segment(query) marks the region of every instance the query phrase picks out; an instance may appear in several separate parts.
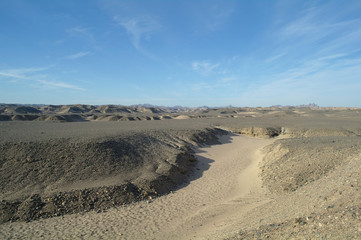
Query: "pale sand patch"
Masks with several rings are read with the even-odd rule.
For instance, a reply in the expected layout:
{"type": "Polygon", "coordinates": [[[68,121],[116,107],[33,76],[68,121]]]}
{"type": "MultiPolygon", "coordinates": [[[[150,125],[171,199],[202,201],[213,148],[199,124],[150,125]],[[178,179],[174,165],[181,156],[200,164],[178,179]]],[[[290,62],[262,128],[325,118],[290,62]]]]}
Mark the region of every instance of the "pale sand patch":
{"type": "Polygon", "coordinates": [[[111,209],[103,213],[90,212],[83,214],[70,215],[26,223],[7,223],[0,226],[0,238],[6,238],[10,237],[17,238],[48,239],[220,239],[233,234],[238,230],[238,222],[247,220],[247,212],[269,201],[261,189],[261,182],[258,176],[258,163],[262,160],[262,155],[259,150],[274,141],[270,139],[260,139],[243,136],[230,135],[220,138],[224,144],[201,148],[196,151],[199,161],[197,165],[198,171],[193,175],[194,180],[187,185],[172,193],[155,199],[150,202],[140,202],[125,206],[111,209]]]}
{"type": "Polygon", "coordinates": [[[191,116],[184,115],[180,115],[173,118],[174,119],[189,119],[190,117],[191,116]]]}

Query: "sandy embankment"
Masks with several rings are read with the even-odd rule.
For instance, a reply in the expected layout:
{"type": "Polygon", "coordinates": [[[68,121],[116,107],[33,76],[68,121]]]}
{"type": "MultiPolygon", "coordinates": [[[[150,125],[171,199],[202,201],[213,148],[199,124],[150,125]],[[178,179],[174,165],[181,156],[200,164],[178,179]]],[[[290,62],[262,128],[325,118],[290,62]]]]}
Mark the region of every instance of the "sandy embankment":
{"type": "Polygon", "coordinates": [[[224,144],[201,148],[197,150],[198,162],[196,171],[192,177],[194,179],[180,189],[162,197],[111,209],[102,213],[90,212],[82,214],[76,214],[35,221],[28,223],[17,222],[0,225],[0,237],[4,239],[10,237],[16,238],[49,239],[59,238],[65,239],[191,239],[222,238],[239,230],[237,227],[239,220],[254,208],[268,201],[267,197],[262,193],[261,182],[258,176],[258,163],[263,158],[259,150],[274,141],[270,139],[261,139],[235,135],[222,136],[221,140],[224,144]]]}

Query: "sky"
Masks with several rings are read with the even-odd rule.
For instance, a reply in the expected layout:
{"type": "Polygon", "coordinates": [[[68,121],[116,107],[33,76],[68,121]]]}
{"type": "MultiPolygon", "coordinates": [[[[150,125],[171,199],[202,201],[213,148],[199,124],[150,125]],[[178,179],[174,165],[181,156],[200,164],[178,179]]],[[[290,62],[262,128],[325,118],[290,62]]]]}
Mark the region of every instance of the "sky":
{"type": "Polygon", "coordinates": [[[122,105],[147,104],[170,106],[180,105],[189,107],[206,106],[250,106],[295,105],[315,103],[321,106],[332,106],[361,107],[361,0],[328,1],[266,0],[249,1],[177,0],[168,1],[164,0],[86,0],[0,0],[0,103],[43,104],[118,104],[122,105]]]}

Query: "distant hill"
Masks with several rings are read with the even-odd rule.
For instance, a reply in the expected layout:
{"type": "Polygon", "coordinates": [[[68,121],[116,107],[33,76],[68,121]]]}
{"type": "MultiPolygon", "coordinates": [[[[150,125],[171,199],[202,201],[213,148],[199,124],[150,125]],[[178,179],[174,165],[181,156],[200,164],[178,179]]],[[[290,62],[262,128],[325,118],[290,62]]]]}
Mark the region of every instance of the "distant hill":
{"type": "Polygon", "coordinates": [[[189,107],[177,106],[170,107],[147,104],[134,105],[130,106],[118,105],[86,105],[82,104],[66,105],[19,104],[0,104],[0,121],[61,121],[66,122],[89,121],[129,121],[152,120],[177,119],[202,118],[233,118],[258,117],[267,114],[276,114],[273,116],[282,116],[286,114],[291,114],[295,115],[306,114],[310,111],[339,110],[337,111],[352,110],[359,110],[359,108],[354,108],[320,107],[313,103],[307,105],[291,106],[286,106],[278,105],[270,107],[258,107],[254,108],[248,107],[232,107],[234,106],[210,108],[206,106],[193,108],[189,107]]]}
{"type": "Polygon", "coordinates": [[[274,105],[270,107],[283,108],[293,107],[296,108],[311,108],[316,109],[320,108],[317,104],[313,103],[309,103],[311,104],[294,105],[296,106],[290,105],[274,105]]]}

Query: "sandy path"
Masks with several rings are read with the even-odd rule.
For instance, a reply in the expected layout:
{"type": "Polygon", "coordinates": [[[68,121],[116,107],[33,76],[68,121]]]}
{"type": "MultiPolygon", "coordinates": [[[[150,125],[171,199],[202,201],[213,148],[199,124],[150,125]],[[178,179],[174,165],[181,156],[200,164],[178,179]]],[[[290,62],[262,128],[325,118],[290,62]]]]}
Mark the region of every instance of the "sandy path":
{"type": "Polygon", "coordinates": [[[268,139],[260,139],[243,136],[228,136],[221,137],[222,145],[215,145],[198,149],[198,170],[193,180],[186,186],[170,194],[160,197],[149,202],[141,202],[122,207],[115,208],[103,213],[92,212],[36,221],[29,223],[9,223],[0,225],[0,238],[4,239],[8,237],[18,238],[49,239],[59,238],[64,239],[217,239],[222,238],[239,230],[238,223],[245,220],[247,212],[269,201],[262,192],[257,166],[262,157],[259,150],[273,141],[268,139]]]}

